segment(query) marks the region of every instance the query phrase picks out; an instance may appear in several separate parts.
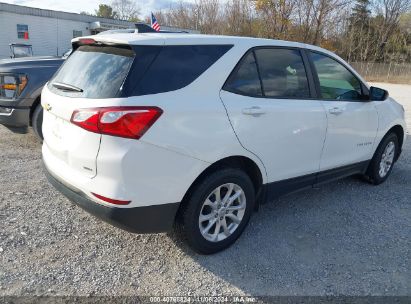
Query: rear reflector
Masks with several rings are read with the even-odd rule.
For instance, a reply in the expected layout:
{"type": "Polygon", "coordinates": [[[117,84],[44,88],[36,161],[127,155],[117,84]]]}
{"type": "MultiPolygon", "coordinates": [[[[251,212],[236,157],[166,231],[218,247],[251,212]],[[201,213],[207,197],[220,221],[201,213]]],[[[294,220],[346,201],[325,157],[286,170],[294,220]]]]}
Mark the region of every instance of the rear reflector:
{"type": "Polygon", "coordinates": [[[160,108],[156,107],[111,107],[107,108],[96,108],[75,110],[72,115],[71,120],[72,123],[82,128],[91,132],[125,138],[140,139],[145,133],[155,122],[159,118],[163,112],[160,108]]]}
{"type": "Polygon", "coordinates": [[[127,205],[131,203],[131,201],[125,201],[112,199],[93,193],[92,192],[93,196],[94,196],[99,199],[108,203],[116,205],[127,205]]]}

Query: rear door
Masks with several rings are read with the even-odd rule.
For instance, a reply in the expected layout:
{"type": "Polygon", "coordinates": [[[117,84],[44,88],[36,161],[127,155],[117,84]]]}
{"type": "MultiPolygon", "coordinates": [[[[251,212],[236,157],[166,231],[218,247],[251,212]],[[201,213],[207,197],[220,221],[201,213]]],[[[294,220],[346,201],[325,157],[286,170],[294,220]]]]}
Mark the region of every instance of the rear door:
{"type": "Polygon", "coordinates": [[[378,114],[374,102],[370,101],[367,95],[366,88],[356,76],[346,67],[341,63],[334,59],[324,54],[316,52],[310,52],[310,57],[318,77],[317,79],[319,87],[321,102],[325,108],[328,119],[328,126],[325,144],[321,162],[320,170],[324,171],[355,164],[372,159],[374,143],[378,128],[378,114]]]}
{"type": "Polygon", "coordinates": [[[134,60],[134,53],[131,48],[124,46],[82,45],[70,56],[44,90],[42,94],[42,105],[44,109],[43,126],[44,144],[47,148],[45,152],[50,154],[52,160],[66,164],[71,168],[88,177],[93,177],[97,174],[96,160],[100,144],[101,135],[87,131],[69,122],[73,113],[77,109],[111,106],[116,105],[116,99],[119,95],[124,81],[134,60]]]}
{"type": "Polygon", "coordinates": [[[313,84],[309,69],[304,62],[302,53],[298,49],[278,48],[257,48],[247,53],[238,65],[230,77],[221,93],[221,98],[227,109],[231,123],[242,145],[261,159],[267,169],[269,182],[274,182],[302,176],[307,176],[299,186],[309,185],[314,182],[315,175],[319,169],[321,154],[325,137],[327,123],[324,109],[320,102],[314,99],[313,84]]]}

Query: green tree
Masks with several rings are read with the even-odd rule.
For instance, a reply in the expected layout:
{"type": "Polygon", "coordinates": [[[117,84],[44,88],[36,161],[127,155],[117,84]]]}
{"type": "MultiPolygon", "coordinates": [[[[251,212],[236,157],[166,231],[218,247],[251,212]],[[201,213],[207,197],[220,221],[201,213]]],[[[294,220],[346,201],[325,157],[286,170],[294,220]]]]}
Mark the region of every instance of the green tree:
{"type": "Polygon", "coordinates": [[[348,24],[346,36],[347,44],[347,57],[349,61],[365,61],[370,55],[375,53],[374,51],[375,43],[371,43],[375,38],[375,31],[373,28],[373,23],[371,19],[370,2],[369,0],[356,0],[348,20],[348,24]]]}
{"type": "Polygon", "coordinates": [[[117,11],[116,13],[111,6],[104,4],[100,4],[98,10],[95,11],[96,16],[106,18],[113,19],[117,19],[118,17],[117,11]]]}

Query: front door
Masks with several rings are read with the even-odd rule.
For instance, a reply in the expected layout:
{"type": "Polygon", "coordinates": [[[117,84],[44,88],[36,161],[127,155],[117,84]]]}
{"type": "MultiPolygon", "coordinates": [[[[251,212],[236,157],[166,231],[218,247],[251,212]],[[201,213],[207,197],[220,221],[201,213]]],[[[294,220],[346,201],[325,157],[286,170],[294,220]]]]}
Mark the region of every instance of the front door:
{"type": "Polygon", "coordinates": [[[330,57],[326,55],[311,51],[310,56],[318,76],[318,80],[320,88],[321,102],[325,109],[328,120],[327,134],[320,166],[320,170],[322,171],[355,164],[372,159],[374,142],[378,127],[378,115],[374,103],[368,100],[365,96],[364,87],[356,76],[343,65],[330,57]]]}
{"type": "Polygon", "coordinates": [[[221,93],[221,98],[226,108],[234,130],[244,148],[252,152],[262,160],[267,171],[269,183],[304,176],[310,176],[305,181],[309,184],[313,183],[316,174],[319,170],[321,153],[323,148],[327,124],[326,114],[320,101],[311,98],[310,86],[301,54],[298,49],[275,48],[260,48],[249,52],[242,60],[230,77],[221,93]]]}

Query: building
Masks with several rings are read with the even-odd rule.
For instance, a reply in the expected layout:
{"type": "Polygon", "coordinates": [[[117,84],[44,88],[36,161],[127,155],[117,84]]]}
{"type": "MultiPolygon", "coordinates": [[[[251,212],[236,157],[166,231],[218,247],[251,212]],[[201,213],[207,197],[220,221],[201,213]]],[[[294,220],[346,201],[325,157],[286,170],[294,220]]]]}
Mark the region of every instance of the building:
{"type": "MultiPolygon", "coordinates": [[[[0,2],[0,59],[10,58],[10,49],[9,44],[14,43],[31,44],[34,56],[60,56],[71,48],[71,39],[76,37],[96,34],[103,31],[113,29],[119,29],[134,28],[136,24],[126,21],[102,18],[93,16],[27,7],[23,6],[8,4],[0,2]]],[[[172,28],[162,27],[162,29],[168,30],[172,30],[172,28]]]]}

